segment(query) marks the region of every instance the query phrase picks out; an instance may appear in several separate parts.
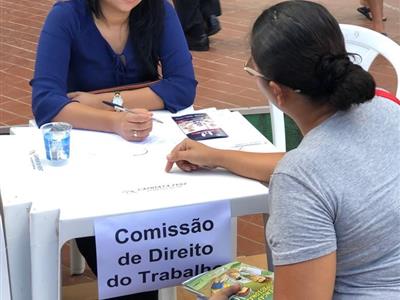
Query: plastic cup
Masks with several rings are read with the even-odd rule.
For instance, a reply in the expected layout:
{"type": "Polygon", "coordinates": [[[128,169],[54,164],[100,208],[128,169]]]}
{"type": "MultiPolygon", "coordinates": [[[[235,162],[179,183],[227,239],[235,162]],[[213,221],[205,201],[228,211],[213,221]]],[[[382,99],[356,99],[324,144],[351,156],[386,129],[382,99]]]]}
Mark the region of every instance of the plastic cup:
{"type": "Polygon", "coordinates": [[[44,124],[40,128],[43,135],[45,147],[46,157],[48,161],[51,165],[61,165],[65,164],[68,160],[70,156],[70,135],[72,127],[70,124],[62,122],[52,122],[44,124]]]}

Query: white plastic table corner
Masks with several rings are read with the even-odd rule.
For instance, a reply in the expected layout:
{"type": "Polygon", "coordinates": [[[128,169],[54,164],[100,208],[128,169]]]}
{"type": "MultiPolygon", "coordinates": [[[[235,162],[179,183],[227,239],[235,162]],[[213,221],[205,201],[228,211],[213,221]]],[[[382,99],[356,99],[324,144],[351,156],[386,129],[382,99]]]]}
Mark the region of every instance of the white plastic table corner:
{"type": "Polygon", "coordinates": [[[10,287],[9,275],[7,258],[6,251],[4,235],[3,227],[3,223],[1,213],[0,216],[0,275],[1,273],[0,280],[0,299],[3,300],[11,300],[10,287]]]}
{"type": "MultiPolygon", "coordinates": [[[[33,199],[26,196],[25,189],[30,183],[29,176],[18,176],[19,170],[26,170],[25,160],[21,160],[14,162],[16,157],[21,157],[21,146],[25,144],[22,139],[15,136],[3,135],[0,138],[0,188],[6,246],[7,250],[9,272],[9,276],[12,298],[16,300],[23,300],[31,298],[30,250],[29,219],[29,213],[33,199]]],[[[26,152],[26,159],[28,154],[26,152]]]]}
{"type": "MultiPolygon", "coordinates": [[[[165,156],[176,142],[184,137],[173,122],[168,122],[168,114],[162,113],[156,116],[165,119],[165,124],[159,127],[155,126],[153,135],[145,145],[149,152],[143,156],[130,155],[134,145],[123,140],[117,136],[103,133],[83,131],[73,131],[71,138],[71,158],[69,163],[62,167],[52,167],[44,165],[45,172],[33,171],[27,158],[27,152],[31,149],[35,149],[43,159],[43,150],[40,132],[33,128],[15,129],[16,136],[0,137],[0,147],[6,172],[1,172],[2,185],[1,189],[4,207],[6,229],[11,229],[6,236],[9,252],[11,286],[14,299],[52,300],[60,298],[60,249],[65,242],[73,238],[93,235],[93,220],[99,217],[188,205],[229,199],[231,203],[232,216],[236,216],[265,212],[268,189],[258,182],[236,176],[224,170],[204,171],[193,174],[187,174],[176,169],[170,174],[164,173],[165,156]],[[184,183],[181,188],[174,190],[163,190],[159,192],[143,192],[143,187],[164,186],[173,183],[184,183]],[[18,176],[7,176],[12,167],[18,170],[18,176]],[[22,178],[31,178],[26,185],[21,186],[22,178]],[[29,266],[29,257],[31,257],[31,273],[29,266]],[[114,175],[120,180],[113,181],[114,175]],[[32,283],[32,294],[29,288],[32,283]]],[[[219,121],[230,136],[231,147],[250,148],[258,148],[254,151],[276,152],[275,148],[242,117],[235,113],[221,113],[219,121]]],[[[230,148],[228,139],[209,141],[214,147],[230,148]]]]}

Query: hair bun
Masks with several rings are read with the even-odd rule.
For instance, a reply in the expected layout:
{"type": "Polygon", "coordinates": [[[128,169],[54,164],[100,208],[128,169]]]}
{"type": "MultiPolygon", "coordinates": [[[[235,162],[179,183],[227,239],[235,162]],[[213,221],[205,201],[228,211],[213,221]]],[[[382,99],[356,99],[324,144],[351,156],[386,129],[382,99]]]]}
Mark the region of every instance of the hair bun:
{"type": "Polygon", "coordinates": [[[322,56],[316,68],[316,73],[319,79],[319,87],[317,92],[318,96],[323,96],[328,97],[330,104],[340,110],[346,110],[354,104],[361,104],[373,98],[375,93],[375,82],[372,76],[360,66],[351,61],[348,54],[343,54],[341,55],[326,55],[322,56]]]}
{"type": "Polygon", "coordinates": [[[330,94],[334,92],[336,88],[351,70],[350,65],[351,67],[352,63],[347,55],[336,55],[328,54],[321,57],[316,67],[316,74],[320,81],[320,86],[319,90],[320,94],[330,94]]]}

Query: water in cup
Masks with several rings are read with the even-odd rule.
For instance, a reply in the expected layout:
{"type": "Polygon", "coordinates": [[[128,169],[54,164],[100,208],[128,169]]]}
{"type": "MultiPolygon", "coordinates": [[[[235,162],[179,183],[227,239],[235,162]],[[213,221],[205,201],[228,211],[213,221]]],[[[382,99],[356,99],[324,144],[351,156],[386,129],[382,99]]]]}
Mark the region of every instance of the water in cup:
{"type": "Polygon", "coordinates": [[[70,132],[72,127],[70,124],[62,122],[53,122],[42,125],[41,128],[43,135],[46,153],[46,157],[50,164],[57,165],[64,164],[68,159],[70,155],[70,132]]]}

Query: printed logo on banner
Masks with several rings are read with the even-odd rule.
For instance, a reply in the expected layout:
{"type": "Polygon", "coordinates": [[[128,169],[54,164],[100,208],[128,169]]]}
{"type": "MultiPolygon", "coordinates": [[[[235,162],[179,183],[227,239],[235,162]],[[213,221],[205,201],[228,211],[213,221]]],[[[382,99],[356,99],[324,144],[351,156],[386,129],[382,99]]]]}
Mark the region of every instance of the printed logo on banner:
{"type": "Polygon", "coordinates": [[[228,200],[206,204],[173,208],[98,219],[95,224],[98,271],[99,297],[101,299],[126,295],[178,285],[187,279],[203,272],[208,271],[232,260],[232,238],[230,206],[228,200]]]}

